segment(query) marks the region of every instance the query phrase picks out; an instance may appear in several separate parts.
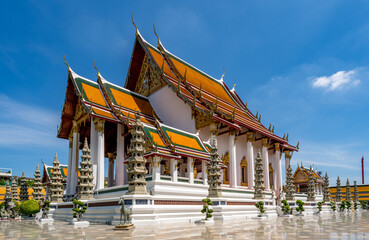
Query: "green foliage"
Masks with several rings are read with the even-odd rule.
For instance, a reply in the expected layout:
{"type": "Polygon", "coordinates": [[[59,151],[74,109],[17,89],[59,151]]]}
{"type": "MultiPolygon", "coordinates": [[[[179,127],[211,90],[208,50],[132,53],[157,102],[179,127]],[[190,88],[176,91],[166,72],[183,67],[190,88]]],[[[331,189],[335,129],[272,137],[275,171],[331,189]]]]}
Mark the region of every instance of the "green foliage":
{"type": "Polygon", "coordinates": [[[352,203],[350,201],[346,201],[346,207],[349,211],[351,209],[352,203]]]}
{"type": "Polygon", "coordinates": [[[87,206],[84,205],[86,204],[81,201],[76,200],[78,199],[73,199],[73,205],[74,205],[73,209],[72,209],[74,213],[73,212],[73,216],[75,219],[76,217],[79,222],[81,220],[83,215],[86,211],[87,210],[87,206]]]}
{"type": "Polygon", "coordinates": [[[303,211],[305,211],[304,207],[302,206],[305,205],[305,202],[301,201],[302,200],[298,200],[297,199],[296,204],[298,207],[296,207],[296,211],[299,212],[300,212],[301,215],[303,211]]]}
{"type": "Polygon", "coordinates": [[[6,181],[4,179],[0,179],[0,185],[6,185],[6,181]]]}
{"type": "Polygon", "coordinates": [[[354,210],[357,210],[358,208],[358,203],[356,202],[354,202],[354,210]]]}
{"type": "Polygon", "coordinates": [[[34,181],[32,180],[27,180],[27,182],[26,182],[28,187],[33,187],[34,185],[34,181]]]}
{"type": "Polygon", "coordinates": [[[202,202],[206,203],[203,206],[203,210],[202,208],[201,213],[205,214],[205,219],[203,220],[209,220],[207,219],[212,217],[213,210],[208,207],[214,204],[213,203],[209,198],[204,198],[206,199],[202,199],[202,202]]]}
{"type": "Polygon", "coordinates": [[[30,199],[32,200],[27,200],[22,202],[20,206],[20,212],[25,215],[29,215],[38,213],[40,210],[38,202],[36,200],[30,199]]]}
{"type": "Polygon", "coordinates": [[[362,201],[360,202],[362,209],[366,209],[367,207],[367,201],[362,201]]]}
{"type": "Polygon", "coordinates": [[[342,200],[344,201],[341,201],[340,207],[340,211],[344,211],[346,207],[346,201],[342,200]]]}
{"type": "Polygon", "coordinates": [[[331,204],[331,208],[333,211],[334,213],[336,210],[336,205],[334,201],[331,201],[330,204],[331,204]]]}
{"type": "Polygon", "coordinates": [[[322,205],[325,203],[322,201],[317,203],[317,207],[320,213],[322,210],[322,205]]]}
{"type": "Polygon", "coordinates": [[[264,202],[260,201],[256,203],[255,202],[255,207],[258,208],[261,214],[264,213],[265,213],[264,204],[264,202]]]}
{"type": "Polygon", "coordinates": [[[287,201],[288,200],[283,200],[281,201],[282,205],[281,208],[284,214],[289,214],[291,213],[291,209],[287,201]]]}

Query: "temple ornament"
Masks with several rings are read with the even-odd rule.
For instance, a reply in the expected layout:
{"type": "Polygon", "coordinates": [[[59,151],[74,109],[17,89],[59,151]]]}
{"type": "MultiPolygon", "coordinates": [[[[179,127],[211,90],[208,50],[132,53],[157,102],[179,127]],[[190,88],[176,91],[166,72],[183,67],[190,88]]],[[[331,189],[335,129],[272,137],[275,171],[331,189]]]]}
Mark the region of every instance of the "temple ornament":
{"type": "Polygon", "coordinates": [[[330,198],[329,185],[329,180],[327,172],[326,173],[324,179],[324,184],[323,199],[324,202],[330,202],[330,198]]]}
{"type": "Polygon", "coordinates": [[[28,191],[27,180],[25,176],[24,171],[22,173],[21,180],[20,197],[20,201],[24,201],[29,199],[28,191]]]}
{"type": "Polygon", "coordinates": [[[62,182],[62,178],[60,168],[60,163],[58,160],[57,153],[55,153],[55,155],[53,163],[53,168],[51,180],[52,181],[51,186],[51,190],[50,188],[51,194],[51,201],[54,202],[62,202],[63,186],[62,182]]]}
{"type": "Polygon", "coordinates": [[[308,174],[308,188],[307,197],[307,201],[315,201],[315,183],[313,175],[312,167],[310,167],[310,170],[308,174]]]}
{"type": "Polygon", "coordinates": [[[39,168],[39,164],[37,162],[37,165],[34,176],[35,176],[33,190],[33,194],[32,192],[33,198],[34,200],[38,201],[42,200],[43,197],[42,190],[41,176],[39,168]]]}
{"type": "Polygon", "coordinates": [[[264,193],[265,188],[264,183],[263,164],[263,159],[262,161],[260,150],[258,150],[257,156],[255,162],[255,178],[254,191],[255,191],[254,195],[254,199],[264,199],[265,197],[265,191],[264,193]]]}
{"type": "Polygon", "coordinates": [[[341,188],[340,179],[338,175],[336,183],[336,202],[341,202],[342,200],[342,195],[341,188]]]}
{"type": "Polygon", "coordinates": [[[79,186],[78,184],[79,190],[79,195],[81,200],[93,199],[93,188],[94,186],[92,182],[93,182],[93,177],[92,172],[93,174],[92,164],[90,160],[91,158],[90,154],[90,150],[88,146],[87,138],[85,138],[84,145],[83,150],[82,148],[82,153],[80,167],[81,165],[79,180],[79,186]]]}

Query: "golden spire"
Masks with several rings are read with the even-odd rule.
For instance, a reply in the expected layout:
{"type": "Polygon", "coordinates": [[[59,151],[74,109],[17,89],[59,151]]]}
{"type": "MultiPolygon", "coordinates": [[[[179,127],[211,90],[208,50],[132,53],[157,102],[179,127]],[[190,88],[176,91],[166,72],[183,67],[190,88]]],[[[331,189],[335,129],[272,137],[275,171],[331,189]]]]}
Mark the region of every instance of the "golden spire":
{"type": "Polygon", "coordinates": [[[236,81],[237,81],[235,77],[235,82],[233,86],[232,90],[235,91],[236,81]]]}
{"type": "Polygon", "coordinates": [[[99,70],[97,68],[96,63],[96,59],[94,59],[94,68],[95,68],[97,72],[97,77],[99,77],[100,73],[99,75],[99,70]]]}
{"type": "Polygon", "coordinates": [[[66,61],[66,53],[64,56],[64,62],[67,67],[68,67],[68,71],[71,71],[71,69],[67,62],[66,61]]]}
{"type": "Polygon", "coordinates": [[[223,66],[223,73],[220,80],[223,81],[223,79],[225,75],[225,68],[223,66]]]}
{"type": "Polygon", "coordinates": [[[155,26],[155,22],[153,25],[154,33],[158,40],[158,44],[157,42],[158,48],[160,44],[160,40],[156,31],[155,26]]]}
{"type": "Polygon", "coordinates": [[[134,26],[136,30],[136,35],[138,35],[138,29],[134,21],[133,16],[133,10],[131,14],[132,23],[134,26]]]}

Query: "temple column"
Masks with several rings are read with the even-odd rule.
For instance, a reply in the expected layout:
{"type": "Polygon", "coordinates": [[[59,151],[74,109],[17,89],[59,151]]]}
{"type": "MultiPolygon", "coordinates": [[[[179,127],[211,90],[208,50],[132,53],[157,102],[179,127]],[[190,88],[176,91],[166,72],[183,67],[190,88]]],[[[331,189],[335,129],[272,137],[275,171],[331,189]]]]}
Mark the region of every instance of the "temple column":
{"type": "Polygon", "coordinates": [[[73,125],[72,130],[73,134],[72,153],[72,159],[70,176],[71,180],[70,189],[70,194],[75,194],[76,192],[76,188],[78,180],[78,171],[79,151],[79,136],[80,138],[79,132],[79,128],[76,122],[77,121],[73,121],[73,125]]]}
{"type": "Polygon", "coordinates": [[[236,146],[235,141],[236,143],[235,132],[233,131],[231,131],[229,135],[229,175],[230,187],[234,187],[233,188],[237,187],[237,172],[236,153],[236,146]]]}
{"type": "Polygon", "coordinates": [[[108,169],[108,187],[110,187],[114,186],[114,163],[115,157],[113,153],[108,153],[109,164],[108,169]]]}
{"type": "Polygon", "coordinates": [[[194,159],[190,157],[188,157],[187,160],[187,170],[189,181],[190,184],[194,184],[194,173],[193,169],[194,165],[194,159]]]}
{"type": "Polygon", "coordinates": [[[255,138],[254,137],[254,133],[252,132],[248,132],[246,133],[247,137],[247,147],[246,151],[248,164],[248,188],[250,189],[254,189],[254,154],[253,143],[255,138]]]}
{"type": "Polygon", "coordinates": [[[185,168],[184,163],[180,163],[180,167],[179,172],[180,170],[180,175],[181,177],[185,177],[185,168]]]}
{"type": "Polygon", "coordinates": [[[282,174],[281,161],[280,144],[278,143],[274,143],[275,147],[275,151],[274,156],[275,165],[276,169],[275,168],[276,180],[276,192],[278,195],[282,187],[282,174]]]}
{"type": "Polygon", "coordinates": [[[117,125],[117,154],[116,159],[115,178],[115,185],[117,186],[124,185],[124,175],[126,174],[125,170],[124,161],[125,150],[124,141],[124,125],[118,124],[117,125]]]}
{"type": "Polygon", "coordinates": [[[104,153],[105,149],[104,144],[105,140],[104,139],[104,129],[105,121],[103,120],[96,120],[95,122],[95,126],[97,133],[96,155],[97,161],[97,172],[96,189],[103,189],[104,187],[104,153]]]}
{"type": "Polygon", "coordinates": [[[160,180],[161,174],[160,169],[161,171],[160,167],[161,157],[157,156],[154,156],[152,159],[152,179],[155,180],[160,180]]]}
{"type": "Polygon", "coordinates": [[[175,182],[179,181],[178,180],[178,169],[177,171],[178,160],[176,159],[170,159],[170,172],[172,177],[172,181],[175,182]]]}
{"type": "Polygon", "coordinates": [[[263,161],[264,175],[264,180],[265,190],[268,191],[270,190],[269,171],[269,159],[268,155],[269,139],[267,138],[263,138],[262,141],[262,157],[263,161]]]}
{"type": "Polygon", "coordinates": [[[289,150],[285,150],[287,151],[284,151],[285,155],[285,172],[287,172],[288,167],[289,169],[291,157],[292,156],[290,151],[289,150]]]}
{"type": "Polygon", "coordinates": [[[94,118],[91,117],[91,121],[90,136],[90,153],[92,166],[93,172],[93,181],[94,189],[98,188],[97,187],[96,183],[97,179],[97,157],[96,153],[97,145],[97,134],[95,126],[95,122],[94,118]]]}
{"type": "Polygon", "coordinates": [[[69,149],[68,160],[67,177],[66,196],[67,195],[69,195],[71,191],[71,171],[72,163],[73,147],[73,138],[69,138],[69,149]]]}
{"type": "Polygon", "coordinates": [[[208,180],[207,165],[207,161],[203,160],[202,161],[202,176],[204,185],[207,185],[208,184],[208,180]]]}

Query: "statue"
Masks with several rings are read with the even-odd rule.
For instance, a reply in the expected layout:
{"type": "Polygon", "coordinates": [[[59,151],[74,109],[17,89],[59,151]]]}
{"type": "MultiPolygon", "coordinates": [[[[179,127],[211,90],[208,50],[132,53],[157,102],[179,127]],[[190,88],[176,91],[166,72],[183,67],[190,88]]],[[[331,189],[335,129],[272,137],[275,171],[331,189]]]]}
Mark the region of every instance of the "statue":
{"type": "Polygon", "coordinates": [[[125,207],[124,201],[125,200],[121,197],[118,203],[120,206],[121,204],[120,215],[120,224],[115,227],[115,230],[127,230],[133,227],[131,216],[132,212],[131,213],[131,208],[129,208],[125,207]],[[123,224],[122,222],[123,219],[123,224]]]}

